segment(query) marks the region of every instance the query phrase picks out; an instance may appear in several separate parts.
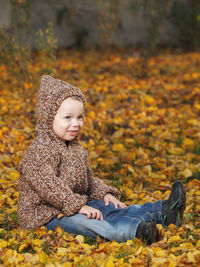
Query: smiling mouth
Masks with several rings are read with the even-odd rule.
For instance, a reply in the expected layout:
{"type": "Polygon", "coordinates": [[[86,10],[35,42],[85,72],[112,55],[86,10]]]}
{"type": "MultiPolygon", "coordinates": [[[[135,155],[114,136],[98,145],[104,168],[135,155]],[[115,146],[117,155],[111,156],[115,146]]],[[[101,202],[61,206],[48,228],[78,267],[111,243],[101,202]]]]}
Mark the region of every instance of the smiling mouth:
{"type": "Polygon", "coordinates": [[[77,135],[78,131],[68,131],[68,134],[72,136],[73,136],[77,135]]]}

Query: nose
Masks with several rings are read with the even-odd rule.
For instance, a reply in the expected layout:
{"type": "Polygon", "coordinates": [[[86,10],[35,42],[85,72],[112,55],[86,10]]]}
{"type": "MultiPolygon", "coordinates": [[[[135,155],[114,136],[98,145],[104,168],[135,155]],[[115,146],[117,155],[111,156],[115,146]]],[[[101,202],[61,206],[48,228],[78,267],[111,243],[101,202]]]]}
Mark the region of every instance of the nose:
{"type": "Polygon", "coordinates": [[[72,126],[77,127],[79,127],[80,124],[78,120],[77,119],[73,119],[72,122],[72,126]]]}

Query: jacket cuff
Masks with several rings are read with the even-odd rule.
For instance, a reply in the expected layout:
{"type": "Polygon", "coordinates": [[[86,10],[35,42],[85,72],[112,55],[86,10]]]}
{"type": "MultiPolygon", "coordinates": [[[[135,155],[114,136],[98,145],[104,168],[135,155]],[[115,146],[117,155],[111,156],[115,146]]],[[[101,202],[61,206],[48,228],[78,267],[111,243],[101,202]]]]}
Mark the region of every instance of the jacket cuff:
{"type": "Polygon", "coordinates": [[[106,192],[106,194],[104,196],[107,194],[111,194],[112,195],[119,200],[120,200],[121,196],[121,194],[119,190],[118,189],[111,186],[107,186],[109,187],[108,192],[106,192]]]}
{"type": "Polygon", "coordinates": [[[88,197],[85,195],[80,195],[75,198],[76,199],[71,200],[71,206],[69,203],[65,205],[64,203],[62,210],[63,214],[68,217],[76,214],[82,207],[82,206],[86,205],[86,204],[88,201],[88,197]]]}
{"type": "MultiPolygon", "coordinates": [[[[109,186],[108,185],[100,192],[99,192],[98,196],[95,197],[96,200],[97,198],[103,200],[105,195],[107,194],[111,194],[112,195],[118,199],[120,200],[121,194],[118,189],[114,188],[115,187],[109,186]]],[[[94,198],[91,198],[92,201],[94,198]]]]}

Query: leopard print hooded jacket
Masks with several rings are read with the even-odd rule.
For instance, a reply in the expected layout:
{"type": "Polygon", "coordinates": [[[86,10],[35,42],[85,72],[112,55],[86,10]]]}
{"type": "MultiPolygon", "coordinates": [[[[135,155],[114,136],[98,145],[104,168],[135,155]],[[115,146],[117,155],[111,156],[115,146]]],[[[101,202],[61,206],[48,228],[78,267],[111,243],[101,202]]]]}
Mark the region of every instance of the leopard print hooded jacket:
{"type": "Polygon", "coordinates": [[[20,176],[19,180],[18,219],[19,224],[22,229],[29,229],[43,226],[60,213],[62,213],[66,216],[71,216],[77,213],[83,205],[85,205],[89,200],[102,199],[108,193],[112,193],[115,197],[120,198],[120,193],[116,188],[106,185],[101,179],[93,177],[92,171],[88,165],[87,153],[83,148],[77,138],[67,143],[56,135],[53,130],[53,121],[59,107],[64,100],[71,96],[79,96],[85,105],[85,99],[83,93],[76,87],[66,82],[44,75],[41,80],[40,88],[38,93],[36,105],[37,118],[36,129],[36,138],[30,146],[24,157],[19,164],[18,168],[20,176]]]}

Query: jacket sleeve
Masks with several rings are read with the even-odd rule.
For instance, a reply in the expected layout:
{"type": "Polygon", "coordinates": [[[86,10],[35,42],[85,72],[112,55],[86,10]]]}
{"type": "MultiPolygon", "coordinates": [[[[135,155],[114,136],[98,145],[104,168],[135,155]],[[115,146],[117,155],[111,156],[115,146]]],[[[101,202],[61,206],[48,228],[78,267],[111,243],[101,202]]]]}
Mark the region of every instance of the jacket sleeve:
{"type": "Polygon", "coordinates": [[[87,204],[88,198],[86,195],[82,195],[73,192],[67,184],[63,182],[63,181],[57,174],[58,167],[59,163],[59,157],[54,155],[49,155],[49,150],[48,153],[43,152],[36,156],[38,160],[27,163],[23,166],[23,170],[26,175],[23,175],[24,179],[28,182],[32,189],[38,194],[42,201],[46,202],[57,209],[61,212],[66,216],[70,216],[73,215],[79,211],[83,205],[87,204]]]}
{"type": "Polygon", "coordinates": [[[109,186],[104,183],[101,179],[93,177],[93,174],[91,169],[88,165],[87,171],[88,181],[88,192],[89,200],[92,200],[103,199],[105,195],[109,193],[116,197],[118,199],[120,199],[121,195],[121,194],[118,189],[112,186],[109,186]]]}

